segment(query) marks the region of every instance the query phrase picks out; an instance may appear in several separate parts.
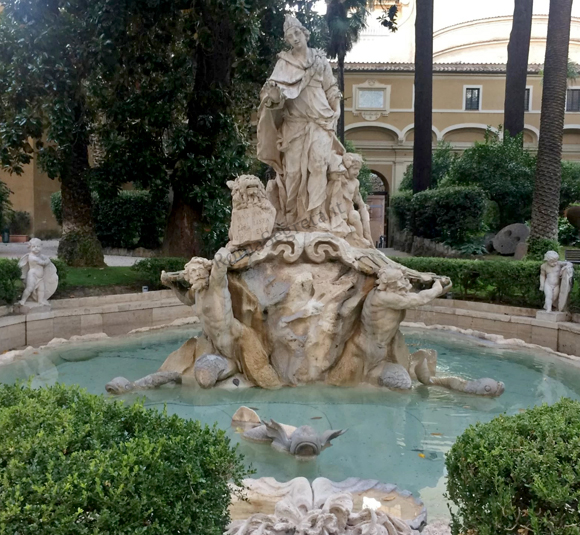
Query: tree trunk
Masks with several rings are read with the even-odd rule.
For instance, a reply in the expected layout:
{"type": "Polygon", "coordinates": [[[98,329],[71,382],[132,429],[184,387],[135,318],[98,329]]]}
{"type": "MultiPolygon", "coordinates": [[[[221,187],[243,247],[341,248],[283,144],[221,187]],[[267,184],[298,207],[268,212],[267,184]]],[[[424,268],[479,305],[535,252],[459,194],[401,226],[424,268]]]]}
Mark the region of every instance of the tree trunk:
{"type": "Polygon", "coordinates": [[[570,32],[572,0],[550,0],[550,6],[544,70],[542,104],[536,175],[532,211],[531,239],[541,239],[558,240],[558,220],[561,177],[561,157],[567,83],[567,67],[570,32]]]}
{"type": "Polygon", "coordinates": [[[515,137],[524,131],[525,98],[529,50],[532,22],[533,0],[516,0],[515,4],[512,29],[508,46],[508,59],[506,69],[506,86],[504,110],[504,127],[505,135],[515,137]]]}
{"type": "MultiPolygon", "coordinates": [[[[190,141],[186,144],[181,161],[183,163],[192,158],[210,159],[216,150],[220,150],[218,140],[223,127],[223,117],[229,114],[229,98],[227,93],[231,85],[231,74],[234,55],[234,38],[232,25],[225,12],[222,17],[219,12],[208,8],[203,14],[204,23],[210,30],[213,42],[210,46],[204,47],[198,45],[196,51],[196,74],[193,92],[188,103],[187,116],[190,141]],[[200,139],[205,141],[202,147],[199,142],[200,139]]],[[[179,170],[174,173],[174,198],[164,238],[163,255],[187,257],[202,255],[202,225],[203,203],[190,197],[192,186],[201,185],[212,178],[207,176],[201,176],[186,171],[179,170]]]]}
{"type": "Polygon", "coordinates": [[[428,189],[431,183],[432,159],[432,90],[433,68],[433,0],[418,0],[415,27],[415,41],[416,45],[415,60],[415,89],[414,112],[414,137],[413,160],[413,189],[415,193],[428,189]]]}
{"type": "Polygon", "coordinates": [[[101,267],[105,266],[102,248],[95,232],[92,216],[92,200],[91,193],[87,179],[90,167],[88,156],[88,137],[81,135],[76,136],[71,151],[71,160],[66,170],[61,173],[62,216],[63,222],[62,227],[63,233],[59,242],[58,257],[65,261],[67,265],[77,267],[101,267]]]}
{"type": "Polygon", "coordinates": [[[343,54],[339,54],[337,64],[338,62],[338,86],[341,93],[340,108],[340,117],[338,121],[338,130],[337,134],[340,141],[344,146],[345,142],[345,119],[344,115],[345,111],[344,98],[344,61],[345,57],[343,54]]]}

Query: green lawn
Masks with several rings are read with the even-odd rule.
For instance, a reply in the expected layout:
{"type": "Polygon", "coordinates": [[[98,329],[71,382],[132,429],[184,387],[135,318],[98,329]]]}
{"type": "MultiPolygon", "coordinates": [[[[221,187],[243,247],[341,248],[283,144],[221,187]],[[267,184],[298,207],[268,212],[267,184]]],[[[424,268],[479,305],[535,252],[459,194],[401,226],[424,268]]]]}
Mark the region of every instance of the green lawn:
{"type": "Polygon", "coordinates": [[[125,285],[138,285],[144,283],[143,274],[134,271],[129,267],[84,268],[75,268],[71,267],[67,269],[66,283],[70,286],[102,286],[125,285]]]}

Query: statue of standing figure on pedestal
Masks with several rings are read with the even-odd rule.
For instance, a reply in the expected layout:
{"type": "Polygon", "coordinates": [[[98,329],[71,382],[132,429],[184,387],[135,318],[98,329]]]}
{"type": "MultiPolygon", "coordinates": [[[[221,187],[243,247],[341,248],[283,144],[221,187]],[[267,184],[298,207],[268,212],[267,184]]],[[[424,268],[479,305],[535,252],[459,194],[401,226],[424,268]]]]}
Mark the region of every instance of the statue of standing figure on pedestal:
{"type": "Polygon", "coordinates": [[[569,296],[572,288],[574,271],[573,266],[570,262],[564,262],[559,260],[559,254],[555,251],[548,251],[544,257],[544,262],[541,266],[540,275],[540,291],[544,292],[545,296],[544,310],[551,313],[554,307],[559,312],[565,312],[567,308],[569,296]]]}
{"type": "Polygon", "coordinates": [[[57,288],[59,279],[55,265],[50,260],[47,256],[41,254],[42,248],[42,243],[40,239],[32,238],[28,245],[30,252],[21,257],[18,264],[21,270],[21,277],[25,285],[25,289],[18,305],[24,306],[30,297],[40,306],[49,306],[48,299],[53,295],[57,288]]]}
{"type": "Polygon", "coordinates": [[[310,230],[329,230],[325,204],[327,187],[327,173],[333,149],[340,154],[346,152],[334,134],[340,113],[340,92],[325,52],[307,47],[309,32],[295,17],[287,15],[284,25],[285,40],[293,49],[281,53],[273,72],[261,91],[257,137],[258,138],[257,155],[261,161],[273,167],[276,172],[276,180],[268,189],[270,200],[277,210],[277,223],[282,227],[301,226],[307,222],[310,230]]]}

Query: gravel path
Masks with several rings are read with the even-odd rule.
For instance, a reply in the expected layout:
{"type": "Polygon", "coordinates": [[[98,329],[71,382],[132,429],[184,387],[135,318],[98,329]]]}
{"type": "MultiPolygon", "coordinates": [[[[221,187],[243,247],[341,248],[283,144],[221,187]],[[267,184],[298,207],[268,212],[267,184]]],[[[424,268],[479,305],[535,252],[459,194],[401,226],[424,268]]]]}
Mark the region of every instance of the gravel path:
{"type": "MultiPolygon", "coordinates": [[[[7,243],[9,244],[0,243],[0,258],[14,258],[18,259],[28,252],[27,245],[26,243],[7,243]]],[[[140,257],[118,256],[105,255],[105,263],[109,266],[131,266],[141,259],[140,257]]],[[[43,243],[43,253],[51,258],[57,258],[58,240],[45,240],[43,243]]]]}

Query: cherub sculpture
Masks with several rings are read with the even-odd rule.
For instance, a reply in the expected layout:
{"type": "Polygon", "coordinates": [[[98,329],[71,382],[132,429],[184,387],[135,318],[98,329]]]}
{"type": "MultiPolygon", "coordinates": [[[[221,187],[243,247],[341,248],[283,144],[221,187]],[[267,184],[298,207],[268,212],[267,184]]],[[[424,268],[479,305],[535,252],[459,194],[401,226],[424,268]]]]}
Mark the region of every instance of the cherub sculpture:
{"type": "Polygon", "coordinates": [[[360,193],[358,176],[363,164],[362,156],[355,153],[347,153],[341,156],[334,152],[329,170],[328,201],[328,211],[331,216],[331,229],[333,233],[343,236],[349,241],[349,234],[353,233],[358,238],[356,245],[372,246],[373,242],[370,229],[370,218],[369,213],[360,193]]]}
{"type": "Polygon", "coordinates": [[[28,244],[29,252],[20,259],[18,265],[21,270],[21,277],[25,285],[25,288],[19,304],[24,306],[30,297],[40,305],[49,305],[48,300],[56,291],[58,284],[58,274],[55,266],[46,255],[41,254],[42,248],[42,241],[36,238],[32,238],[28,244]]]}
{"type": "Polygon", "coordinates": [[[573,266],[570,262],[559,261],[559,254],[554,251],[548,251],[544,257],[544,262],[541,266],[540,275],[540,291],[544,292],[545,296],[544,311],[551,312],[554,307],[561,312],[566,310],[570,292],[572,288],[574,271],[573,266]]]}

